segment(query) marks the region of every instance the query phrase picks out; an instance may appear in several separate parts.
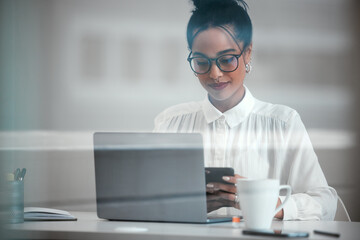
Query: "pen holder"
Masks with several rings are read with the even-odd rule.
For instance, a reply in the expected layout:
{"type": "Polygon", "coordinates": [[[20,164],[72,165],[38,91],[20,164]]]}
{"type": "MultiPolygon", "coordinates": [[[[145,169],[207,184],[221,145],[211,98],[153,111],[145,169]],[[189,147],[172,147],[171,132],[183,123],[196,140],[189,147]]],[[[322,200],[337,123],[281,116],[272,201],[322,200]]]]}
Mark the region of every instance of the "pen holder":
{"type": "Polygon", "coordinates": [[[4,184],[1,195],[1,199],[5,201],[3,206],[2,213],[3,221],[10,223],[20,223],[24,222],[24,181],[9,181],[4,184]]]}

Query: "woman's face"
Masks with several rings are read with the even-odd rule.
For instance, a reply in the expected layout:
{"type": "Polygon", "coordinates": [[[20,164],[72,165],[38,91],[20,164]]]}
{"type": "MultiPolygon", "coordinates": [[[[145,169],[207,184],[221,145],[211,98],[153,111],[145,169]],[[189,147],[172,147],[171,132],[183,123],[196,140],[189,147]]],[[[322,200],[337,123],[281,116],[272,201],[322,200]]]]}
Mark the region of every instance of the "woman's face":
{"type": "MultiPolygon", "coordinates": [[[[244,94],[244,88],[243,83],[246,73],[245,64],[250,62],[251,50],[252,46],[250,45],[243,53],[238,60],[238,68],[232,72],[224,72],[220,70],[213,60],[209,72],[202,74],[197,74],[198,79],[209,95],[209,98],[213,105],[222,112],[228,110],[238,104],[241,100],[244,94]]],[[[209,58],[216,58],[225,54],[240,54],[242,50],[238,46],[233,39],[226,31],[220,28],[210,28],[199,33],[195,38],[192,46],[192,57],[201,56],[205,56],[209,58]]],[[[239,46],[243,48],[243,42],[239,46]]]]}

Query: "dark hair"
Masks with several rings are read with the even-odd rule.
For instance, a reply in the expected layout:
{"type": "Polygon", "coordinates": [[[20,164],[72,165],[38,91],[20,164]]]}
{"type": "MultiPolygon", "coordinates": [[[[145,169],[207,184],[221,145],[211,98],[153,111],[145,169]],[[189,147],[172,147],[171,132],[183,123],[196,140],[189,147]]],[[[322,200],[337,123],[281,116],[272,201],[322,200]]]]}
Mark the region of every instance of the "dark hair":
{"type": "Polygon", "coordinates": [[[244,0],[192,0],[195,7],[189,20],[187,27],[187,41],[189,50],[193,49],[192,48],[193,41],[197,34],[211,27],[220,27],[230,34],[238,44],[236,40],[244,43],[244,49],[249,46],[252,40],[252,24],[247,11],[248,6],[244,0]],[[229,29],[229,27],[233,27],[233,29],[229,29]]]}

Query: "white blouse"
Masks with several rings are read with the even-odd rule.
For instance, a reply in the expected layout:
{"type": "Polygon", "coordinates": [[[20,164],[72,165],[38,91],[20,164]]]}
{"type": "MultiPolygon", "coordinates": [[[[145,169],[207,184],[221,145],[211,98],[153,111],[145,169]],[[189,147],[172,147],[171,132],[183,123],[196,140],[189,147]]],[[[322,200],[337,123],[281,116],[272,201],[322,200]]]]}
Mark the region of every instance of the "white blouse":
{"type": "MultiPolygon", "coordinates": [[[[247,88],[245,95],[241,102],[230,110],[222,113],[213,106],[207,98],[201,102],[193,102],[181,104],[168,108],[157,116],[155,120],[155,132],[164,132],[199,133],[203,134],[205,166],[210,167],[232,167],[238,175],[249,178],[270,178],[279,179],[280,184],[289,184],[292,188],[292,194],[284,209],[284,220],[334,220],[337,203],[337,193],[333,188],[329,187],[322,171],[306,130],[297,112],[289,107],[267,103],[255,99],[247,88]]],[[[283,195],[279,199],[284,200],[283,195]]]]}

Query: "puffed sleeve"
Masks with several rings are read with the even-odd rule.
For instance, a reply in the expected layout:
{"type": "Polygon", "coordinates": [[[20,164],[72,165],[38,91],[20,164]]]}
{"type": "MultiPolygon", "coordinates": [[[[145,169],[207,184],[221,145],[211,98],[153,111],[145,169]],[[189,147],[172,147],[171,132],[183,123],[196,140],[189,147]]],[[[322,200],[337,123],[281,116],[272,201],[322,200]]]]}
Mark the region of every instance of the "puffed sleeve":
{"type": "MultiPolygon", "coordinates": [[[[296,112],[293,112],[286,125],[286,128],[283,136],[284,144],[284,159],[288,160],[289,172],[286,174],[288,179],[286,183],[292,187],[292,194],[288,202],[284,208],[284,220],[333,220],[334,218],[337,206],[337,194],[335,190],[328,185],[315,153],[307,132],[299,116],[296,112]]],[[[280,197],[283,202],[285,197],[280,197]]]]}
{"type": "Polygon", "coordinates": [[[168,126],[167,125],[169,124],[166,124],[166,113],[164,112],[162,112],[156,116],[154,120],[154,127],[153,132],[166,132],[168,126]]]}

